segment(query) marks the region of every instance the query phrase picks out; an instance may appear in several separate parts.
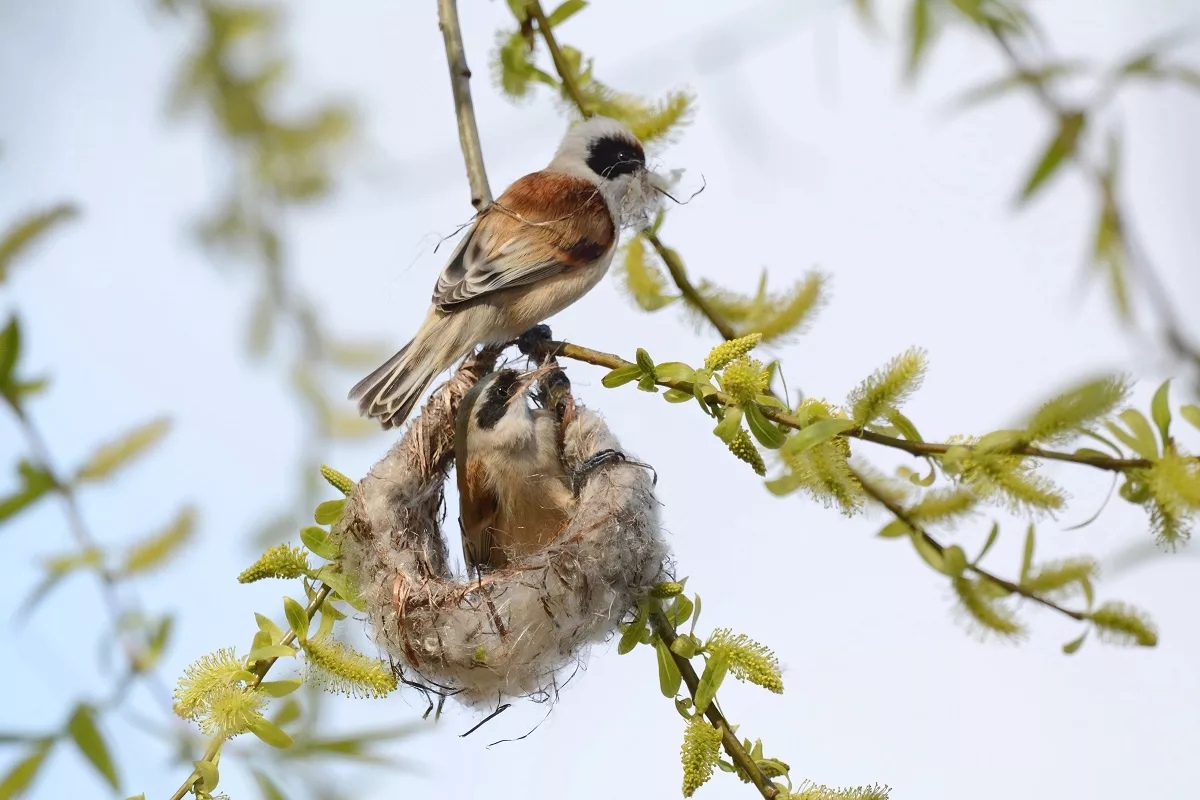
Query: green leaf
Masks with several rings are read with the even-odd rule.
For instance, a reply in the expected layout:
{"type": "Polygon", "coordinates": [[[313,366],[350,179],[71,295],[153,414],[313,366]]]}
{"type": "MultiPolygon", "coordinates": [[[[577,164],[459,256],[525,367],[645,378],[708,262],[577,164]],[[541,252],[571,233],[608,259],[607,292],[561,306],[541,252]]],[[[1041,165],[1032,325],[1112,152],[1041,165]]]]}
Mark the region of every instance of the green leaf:
{"type": "Polygon", "coordinates": [[[314,517],[315,521],[320,525],[330,525],[338,522],[341,518],[345,505],[345,498],[335,500],[325,501],[319,504],[315,510],[314,517]]]}
{"type": "Polygon", "coordinates": [[[675,698],[679,691],[682,679],[681,674],[671,651],[662,640],[658,639],[656,643],[656,649],[658,661],[658,670],[661,693],[668,698],[675,698]]]}
{"type": "Polygon", "coordinates": [[[79,211],[76,206],[69,204],[59,204],[48,209],[31,214],[8,228],[0,238],[0,284],[6,280],[8,270],[17,257],[26,250],[39,238],[57,224],[78,217],[79,211]]]}
{"type": "Polygon", "coordinates": [[[1077,74],[1088,68],[1085,63],[1073,61],[1049,63],[1030,70],[1019,70],[1011,74],[985,83],[964,93],[952,103],[953,110],[964,110],[999,98],[1010,91],[1029,86],[1043,86],[1056,78],[1077,74]]]}
{"type": "Polygon", "coordinates": [[[646,350],[642,348],[637,348],[635,356],[636,363],[643,376],[656,376],[655,363],[646,350]]]}
{"type": "Polygon", "coordinates": [[[258,689],[271,697],[277,698],[286,696],[299,688],[303,683],[302,678],[298,677],[271,681],[265,681],[259,684],[258,689]]]}
{"type": "Polygon", "coordinates": [[[292,647],[284,644],[271,644],[266,646],[256,647],[247,655],[247,662],[251,664],[257,661],[276,658],[292,657],[296,655],[297,651],[292,647]]]}
{"type": "Polygon", "coordinates": [[[53,745],[53,740],[44,740],[34,747],[26,757],[17,762],[5,777],[0,782],[0,800],[11,800],[20,796],[30,787],[53,745]]]}
{"type": "Polygon", "coordinates": [[[68,723],[68,731],[79,750],[115,790],[119,787],[119,780],[108,748],[101,733],[96,724],[93,710],[87,706],[82,704],[77,706],[68,723]]]}
{"type": "Polygon", "coordinates": [[[703,672],[699,680],[694,698],[696,713],[704,713],[714,698],[729,669],[728,652],[723,649],[709,655],[703,672]]]}
{"type": "Polygon", "coordinates": [[[21,345],[20,325],[17,316],[13,315],[0,333],[0,389],[6,396],[10,393],[7,390],[12,382],[15,365],[18,359],[21,345]]]}
{"type": "Polygon", "coordinates": [[[637,615],[633,621],[626,626],[618,642],[617,653],[623,655],[632,651],[640,641],[642,633],[646,628],[646,624],[648,617],[648,606],[644,602],[639,605],[637,615]]]}
{"type": "Polygon", "coordinates": [[[971,563],[974,565],[980,563],[998,539],[1000,529],[998,523],[993,523],[993,525],[983,547],[979,553],[971,563]]]}
{"type": "Polygon", "coordinates": [[[366,611],[366,601],[362,599],[357,585],[347,574],[337,571],[332,563],[321,567],[313,577],[329,586],[333,589],[337,596],[344,600],[357,610],[366,611]]]}
{"type": "Polygon", "coordinates": [[[1080,112],[1072,112],[1066,114],[1061,118],[1058,129],[1024,184],[1019,197],[1019,204],[1027,203],[1065,161],[1074,154],[1080,136],[1085,126],[1086,117],[1080,112]]]}
{"type": "Polygon", "coordinates": [[[302,641],[307,637],[309,621],[308,617],[303,606],[295,600],[290,597],[285,597],[284,602],[285,614],[291,628],[296,634],[298,638],[302,641]]]}
{"type": "Polygon", "coordinates": [[[1198,430],[1200,430],[1200,406],[1190,404],[1184,406],[1180,409],[1180,413],[1183,419],[1198,430]]]}
{"type": "Polygon", "coordinates": [[[1112,434],[1141,457],[1152,460],[1157,458],[1159,454],[1157,439],[1149,422],[1143,414],[1135,409],[1127,409],[1118,416],[1129,428],[1128,432],[1113,422],[1106,421],[1106,426],[1112,434]]]}
{"type": "Polygon", "coordinates": [[[897,538],[911,535],[911,528],[902,520],[898,519],[894,519],[886,525],[877,534],[878,537],[887,539],[890,538],[897,538]]]}
{"type": "Polygon", "coordinates": [[[908,12],[907,33],[909,45],[906,72],[910,79],[916,75],[928,50],[932,29],[932,21],[930,15],[930,0],[913,0],[908,12]]]}
{"type": "Polygon", "coordinates": [[[263,800],[286,800],[286,798],[274,782],[266,775],[258,770],[253,770],[252,773],[257,783],[262,796],[263,800]]]}
{"type": "Polygon", "coordinates": [[[264,718],[259,718],[251,724],[250,729],[258,738],[272,747],[281,748],[287,748],[293,746],[293,739],[279,727],[264,718]]]}
{"type": "Polygon", "coordinates": [[[737,434],[740,429],[744,412],[740,406],[728,406],[725,411],[725,416],[714,428],[713,433],[724,442],[730,443],[737,434]]]}
{"type": "Polygon", "coordinates": [[[642,375],[640,367],[636,364],[629,364],[614,369],[605,375],[601,381],[602,385],[607,388],[615,388],[638,379],[642,375]]]}
{"type": "Polygon", "coordinates": [[[307,526],[301,529],[301,542],[314,554],[326,560],[333,561],[340,555],[340,551],[336,543],[332,539],[329,532],[322,527],[312,526],[307,526]]]}
{"type": "Polygon", "coordinates": [[[219,781],[219,771],[217,765],[211,761],[205,760],[197,760],[193,762],[195,771],[201,782],[203,790],[210,793],[217,788],[219,781]]]}
{"type": "Polygon", "coordinates": [[[668,389],[663,394],[663,399],[670,403],[682,403],[691,401],[693,398],[693,394],[674,389],[668,389]]]}
{"type": "Polygon", "coordinates": [[[1086,639],[1088,632],[1086,629],[1082,634],[1075,639],[1063,645],[1062,648],[1063,653],[1069,655],[1073,654],[1078,651],[1086,639]]]}
{"type": "Polygon", "coordinates": [[[1159,431],[1164,448],[1164,452],[1169,440],[1169,430],[1172,417],[1169,405],[1169,394],[1170,378],[1162,383],[1153,397],[1151,404],[1151,416],[1159,431]]]}
{"type": "Polygon", "coordinates": [[[696,637],[690,634],[677,636],[670,646],[670,650],[675,653],[686,659],[690,659],[696,655],[701,649],[701,645],[696,637]]]}
{"type": "Polygon", "coordinates": [[[547,16],[547,21],[550,27],[554,28],[561,24],[587,6],[586,0],[566,0],[547,16]]]}
{"type": "Polygon", "coordinates": [[[935,570],[944,574],[950,575],[944,554],[936,548],[927,536],[915,530],[910,530],[910,538],[917,552],[926,563],[935,570]]]}
{"type": "Polygon", "coordinates": [[[57,486],[53,476],[42,467],[33,465],[23,460],[17,464],[18,477],[22,486],[17,492],[4,498],[0,499],[0,522],[7,520],[36,502],[57,486]]]}
{"type": "Polygon", "coordinates": [[[76,478],[81,481],[94,481],[106,478],[147,451],[161,440],[169,430],[170,422],[164,418],[160,418],[133,430],[117,441],[101,446],[76,473],[76,478]]]}
{"type": "Polygon", "coordinates": [[[748,428],[753,436],[765,447],[772,449],[779,449],[787,440],[786,435],[763,414],[757,403],[749,403],[744,409],[748,428]]]}
{"type": "Polygon", "coordinates": [[[259,630],[266,632],[270,635],[272,642],[278,643],[284,636],[283,630],[269,618],[259,613],[255,612],[255,617],[259,630]]]}
{"type": "Polygon", "coordinates": [[[857,427],[856,423],[850,420],[834,418],[816,420],[788,438],[783,448],[783,453],[788,456],[798,455],[816,446],[832,439],[840,433],[857,427]]]}
{"type": "Polygon", "coordinates": [[[664,614],[673,627],[678,627],[687,622],[693,612],[694,607],[692,601],[684,595],[680,594],[675,597],[669,605],[664,614]]]}
{"type": "Polygon", "coordinates": [[[1035,526],[1031,523],[1028,527],[1024,544],[1022,564],[1019,583],[1024,585],[1031,573],[1035,549],[1035,526]]]}
{"type": "Polygon", "coordinates": [[[685,363],[681,362],[666,362],[655,367],[655,374],[659,380],[677,381],[690,383],[694,382],[696,374],[696,370],[685,363]]]}

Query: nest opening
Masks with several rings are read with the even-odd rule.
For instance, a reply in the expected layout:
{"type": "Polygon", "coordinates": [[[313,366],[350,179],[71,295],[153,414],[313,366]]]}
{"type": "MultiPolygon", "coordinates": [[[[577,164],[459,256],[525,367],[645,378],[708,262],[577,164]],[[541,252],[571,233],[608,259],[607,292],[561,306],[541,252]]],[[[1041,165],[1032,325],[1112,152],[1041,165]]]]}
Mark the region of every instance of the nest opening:
{"type": "MultiPolygon", "coordinates": [[[[494,366],[499,351],[487,350],[465,361],[448,382],[437,388],[402,437],[356,486],[335,531],[341,540],[344,568],[358,580],[375,642],[400,664],[406,683],[474,705],[511,697],[550,696],[564,667],[581,662],[585,648],[610,636],[621,620],[663,575],[668,551],[661,533],[651,471],[633,460],[611,460],[590,472],[578,488],[578,506],[564,531],[549,545],[500,570],[469,578],[453,574],[441,525],[445,518],[444,486],[454,459],[455,415],[465,393],[494,366]]],[[[572,471],[606,450],[625,453],[601,417],[580,404],[562,427],[563,466],[572,471]]]]}

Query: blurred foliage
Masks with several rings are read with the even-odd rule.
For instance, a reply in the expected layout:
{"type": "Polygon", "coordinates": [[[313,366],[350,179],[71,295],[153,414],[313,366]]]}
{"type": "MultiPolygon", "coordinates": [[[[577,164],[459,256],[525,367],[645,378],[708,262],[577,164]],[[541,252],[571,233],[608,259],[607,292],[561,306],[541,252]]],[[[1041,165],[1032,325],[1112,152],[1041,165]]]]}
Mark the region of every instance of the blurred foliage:
{"type": "MultiPolygon", "coordinates": [[[[1177,61],[1172,52],[1192,36],[1181,32],[1158,37],[1107,64],[1090,64],[1078,59],[1060,59],[1053,55],[1046,35],[1027,3],[1016,0],[908,0],[903,33],[907,42],[906,75],[913,80],[931,56],[942,33],[954,29],[972,34],[999,52],[1009,67],[1007,73],[963,93],[953,106],[961,111],[1023,92],[1036,101],[1051,121],[1051,132],[1037,150],[1015,199],[1022,208],[1046,190],[1066,166],[1073,166],[1093,194],[1094,221],[1088,234],[1088,256],[1094,272],[1106,281],[1118,319],[1127,324],[1136,323],[1135,303],[1141,301],[1153,317],[1150,322],[1166,350],[1193,373],[1193,394],[1200,399],[1200,342],[1186,315],[1159,276],[1133,226],[1127,202],[1122,193],[1122,125],[1113,112],[1114,101],[1128,85],[1150,85],[1200,89],[1200,68],[1177,61]],[[1071,101],[1064,99],[1069,81],[1071,101]]],[[[875,0],[856,0],[855,6],[863,19],[873,28],[879,27],[875,0]]]]}
{"type": "MultiPolygon", "coordinates": [[[[302,524],[293,509],[317,505],[320,459],[333,442],[375,434],[376,427],[352,412],[339,389],[346,375],[389,355],[374,343],[340,339],[326,327],[320,307],[299,282],[287,245],[287,212],[328,202],[335,192],[337,171],[351,153],[356,115],[346,102],[328,100],[300,109],[283,101],[294,66],[280,36],[286,8],[277,4],[174,0],[163,7],[196,29],[195,45],[179,67],[168,106],[173,116],[200,113],[228,153],[228,190],[197,226],[198,240],[219,265],[241,263],[257,277],[257,290],[247,319],[246,348],[253,359],[278,365],[303,415],[298,497],[259,526],[253,537],[258,547],[298,533],[302,524]]],[[[320,677],[305,684],[303,703],[289,696],[274,718],[266,716],[264,695],[279,697],[301,687],[301,681],[256,683],[245,674],[254,667],[265,629],[261,629],[255,645],[238,671],[241,681],[225,681],[204,715],[191,717],[219,742],[243,729],[278,747],[288,743],[289,749],[247,750],[247,760],[264,800],[303,794],[328,800],[349,796],[311,756],[397,765],[401,762],[368,749],[403,734],[393,731],[353,731],[333,740],[321,728],[322,685],[357,694],[383,695],[382,678],[356,661],[346,645],[322,638],[300,638],[300,648],[289,647],[289,655],[308,654],[309,674],[320,677]]],[[[311,607],[319,585],[298,548],[287,544],[272,548],[239,577],[244,583],[268,577],[291,578],[306,575],[305,592],[311,607]]],[[[330,601],[321,606],[321,630],[327,635],[339,613],[330,601]]],[[[215,777],[197,772],[201,797],[215,788],[215,777]]],[[[280,634],[271,627],[272,647],[280,648],[280,634]]],[[[326,570],[327,582],[339,576],[326,570]]]]}
{"type": "MultiPolygon", "coordinates": [[[[31,376],[23,357],[27,348],[21,319],[14,310],[0,332],[0,400],[25,444],[24,453],[13,453],[15,481],[0,489],[0,528],[20,525],[22,515],[43,503],[55,500],[63,512],[63,526],[71,541],[71,549],[47,555],[41,564],[41,577],[14,615],[20,624],[28,624],[40,603],[72,576],[83,573],[95,576],[108,619],[106,627],[89,618],[71,623],[84,630],[98,630],[104,655],[112,645],[121,653],[121,665],[114,671],[107,667],[108,660],[102,657],[96,667],[109,686],[105,695],[67,699],[67,710],[49,710],[35,723],[40,730],[0,733],[0,744],[18,750],[16,759],[0,777],[0,800],[19,797],[32,789],[52,753],[67,743],[73,745],[103,783],[116,793],[122,784],[117,757],[129,748],[113,748],[105,731],[105,718],[138,709],[132,698],[132,688],[141,684],[158,703],[159,720],[154,721],[156,738],[186,742],[192,737],[171,724],[166,688],[156,670],[170,642],[175,616],[169,613],[153,613],[141,607],[134,582],[178,557],[193,535],[195,511],[185,505],[165,527],[119,550],[98,538],[81,508],[80,493],[113,485],[122,470],[146,455],[169,431],[169,420],[154,420],[95,449],[78,467],[64,471],[57,467],[31,404],[49,388],[48,378],[31,376]]],[[[60,204],[43,211],[36,211],[10,225],[0,239],[0,286],[5,288],[13,267],[28,259],[60,224],[79,217],[79,210],[72,204],[60,204]]]]}

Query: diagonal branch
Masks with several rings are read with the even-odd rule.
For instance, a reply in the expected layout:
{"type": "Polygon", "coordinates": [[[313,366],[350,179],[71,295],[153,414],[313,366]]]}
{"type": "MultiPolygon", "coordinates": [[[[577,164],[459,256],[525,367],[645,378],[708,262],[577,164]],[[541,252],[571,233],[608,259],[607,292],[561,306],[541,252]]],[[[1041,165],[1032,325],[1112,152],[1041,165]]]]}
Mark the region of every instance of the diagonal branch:
{"type": "MultiPolygon", "coordinates": [[[[1073,463],[1113,472],[1122,472],[1134,469],[1147,469],[1153,466],[1153,461],[1137,458],[1116,458],[1099,455],[1070,453],[1045,449],[1029,445],[1024,445],[1005,451],[1014,455],[1073,463]]],[[[837,436],[859,439],[906,452],[919,457],[944,455],[953,448],[973,449],[972,445],[954,445],[943,443],[917,442],[881,434],[860,426],[841,432],[837,436]]],[[[565,342],[549,341],[544,346],[558,356],[612,369],[636,365],[618,356],[565,342]]],[[[806,426],[794,415],[771,406],[759,405],[759,409],[767,419],[795,430],[801,430],[806,426]]],[[[691,394],[694,390],[693,383],[686,381],[656,377],[655,384],[691,394]]],[[[725,392],[718,391],[707,394],[708,403],[728,406],[735,405],[736,401],[725,392]]]]}
{"type": "MultiPolygon", "coordinates": [[[[1170,297],[1170,293],[1147,256],[1145,249],[1137,239],[1125,212],[1118,201],[1113,183],[1105,174],[1079,147],[1071,149],[1070,157],[1088,181],[1093,182],[1112,211],[1115,233],[1123,244],[1126,257],[1141,279],[1146,296],[1159,315],[1165,341],[1170,351],[1196,368],[1200,368],[1200,346],[1190,338],[1170,297]]],[[[996,25],[988,25],[986,30],[1018,74],[1031,75],[1037,72],[1021,57],[1004,31],[996,25]]],[[[1042,81],[1032,81],[1028,84],[1042,107],[1060,122],[1072,113],[1042,81]]]]}
{"type": "Polygon", "coordinates": [[[471,203],[479,211],[491,204],[492,198],[485,169],[480,138],[476,121],[470,89],[471,73],[467,64],[456,4],[456,0],[438,0],[439,26],[443,35],[459,131],[459,136],[471,192],[471,203]]]}
{"type": "MultiPolygon", "coordinates": [[[[908,512],[867,479],[860,471],[851,468],[851,472],[868,496],[886,508],[894,517],[902,522],[939,553],[943,553],[946,547],[936,540],[916,522],[908,512]]],[[[1088,618],[1084,613],[1065,608],[1050,600],[1017,584],[997,576],[990,572],[972,564],[967,564],[966,569],[1013,594],[1018,595],[1078,621],[1083,621],[1088,618]]]]}
{"type": "MultiPolygon", "coordinates": [[[[712,726],[721,732],[724,749],[731,759],[736,764],[750,777],[751,781],[766,800],[774,800],[780,792],[773,783],[762,771],[733,732],[731,725],[720,710],[715,700],[708,705],[705,715],[712,726]]],[[[651,623],[655,632],[669,649],[677,637],[677,632],[660,608],[651,612],[651,623]]],[[[671,654],[693,699],[698,694],[699,678],[689,659],[683,657],[671,650],[671,654]]]]}
{"type": "MultiPolygon", "coordinates": [[[[737,338],[739,333],[712,306],[689,279],[682,261],[674,251],[663,243],[655,233],[647,231],[641,234],[652,246],[667,268],[672,280],[686,301],[696,308],[726,340],[737,338]]],[[[537,27],[549,50],[554,64],[566,92],[583,117],[590,117],[593,113],[584,100],[577,78],[567,62],[555,37],[539,0],[528,0],[526,7],[528,15],[537,21],[537,27]]]]}

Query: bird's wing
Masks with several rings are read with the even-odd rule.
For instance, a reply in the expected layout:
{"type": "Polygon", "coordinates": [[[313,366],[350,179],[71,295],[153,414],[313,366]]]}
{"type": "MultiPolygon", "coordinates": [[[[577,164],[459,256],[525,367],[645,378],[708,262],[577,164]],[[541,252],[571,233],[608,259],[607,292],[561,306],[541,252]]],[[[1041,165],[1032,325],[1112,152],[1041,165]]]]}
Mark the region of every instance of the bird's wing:
{"type": "Polygon", "coordinates": [[[616,239],[616,228],[602,196],[590,182],[567,174],[544,171],[518,179],[484,212],[461,242],[439,277],[431,300],[443,312],[502,290],[530,284],[570,269],[587,266],[611,251],[616,239]]]}

